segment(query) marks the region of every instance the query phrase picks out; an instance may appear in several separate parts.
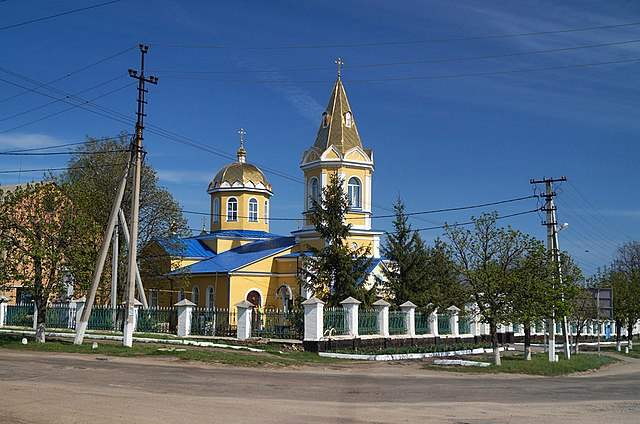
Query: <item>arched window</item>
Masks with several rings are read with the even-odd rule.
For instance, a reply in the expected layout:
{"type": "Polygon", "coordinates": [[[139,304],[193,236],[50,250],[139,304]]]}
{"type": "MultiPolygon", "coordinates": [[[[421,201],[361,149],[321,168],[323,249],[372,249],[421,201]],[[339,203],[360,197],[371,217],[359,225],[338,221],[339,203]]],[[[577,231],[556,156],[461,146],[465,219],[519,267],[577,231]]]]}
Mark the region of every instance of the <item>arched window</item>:
{"type": "Polygon", "coordinates": [[[345,115],[345,125],[347,128],[351,128],[352,124],[352,116],[351,112],[346,112],[345,115]]]}
{"type": "Polygon", "coordinates": [[[232,197],[227,202],[227,221],[232,222],[234,222],[238,220],[238,203],[237,199],[232,197]]]}
{"type": "Polygon", "coordinates": [[[215,198],[213,202],[213,222],[219,222],[220,212],[220,202],[218,198],[215,198]]]}
{"type": "Polygon", "coordinates": [[[319,199],[319,186],[318,179],[314,177],[310,180],[309,185],[309,209],[313,208],[313,204],[312,199],[318,201],[319,199]]]}
{"type": "Polygon", "coordinates": [[[209,286],[206,290],[206,308],[209,309],[213,308],[215,304],[215,291],[213,287],[209,286]]]}
{"type": "Polygon", "coordinates": [[[322,115],[322,128],[327,128],[329,125],[329,114],[326,112],[325,111],[322,115]]]}
{"type": "Polygon", "coordinates": [[[293,298],[292,293],[290,286],[283,284],[277,289],[276,294],[276,299],[280,302],[278,306],[279,306],[282,311],[289,311],[291,310],[293,298]]]}
{"type": "Polygon", "coordinates": [[[193,287],[192,290],[192,299],[191,301],[197,306],[199,302],[199,288],[197,287],[193,287]]]}
{"type": "Polygon", "coordinates": [[[268,221],[269,215],[269,209],[268,202],[266,199],[264,202],[264,218],[265,224],[269,224],[269,219],[268,221]]]}
{"type": "Polygon", "coordinates": [[[355,177],[351,177],[348,182],[348,195],[349,207],[358,209],[362,207],[361,194],[362,194],[361,185],[360,181],[355,177]]]}
{"type": "Polygon", "coordinates": [[[249,201],[248,218],[249,222],[258,222],[258,202],[255,198],[251,198],[249,201]]]}

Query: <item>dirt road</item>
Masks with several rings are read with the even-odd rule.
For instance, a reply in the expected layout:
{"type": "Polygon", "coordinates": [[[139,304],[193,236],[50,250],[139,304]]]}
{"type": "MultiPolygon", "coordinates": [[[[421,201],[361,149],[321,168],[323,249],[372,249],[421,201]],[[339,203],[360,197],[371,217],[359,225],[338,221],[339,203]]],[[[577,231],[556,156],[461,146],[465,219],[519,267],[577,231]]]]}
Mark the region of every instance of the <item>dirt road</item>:
{"type": "Polygon", "coordinates": [[[601,371],[568,377],[550,378],[507,375],[462,375],[421,370],[419,363],[350,363],[344,365],[278,369],[238,368],[185,363],[159,358],[119,358],[0,350],[0,423],[201,423],[239,423],[250,422],[273,423],[420,423],[424,422],[443,423],[640,423],[640,361],[633,360],[611,366],[601,371]]]}

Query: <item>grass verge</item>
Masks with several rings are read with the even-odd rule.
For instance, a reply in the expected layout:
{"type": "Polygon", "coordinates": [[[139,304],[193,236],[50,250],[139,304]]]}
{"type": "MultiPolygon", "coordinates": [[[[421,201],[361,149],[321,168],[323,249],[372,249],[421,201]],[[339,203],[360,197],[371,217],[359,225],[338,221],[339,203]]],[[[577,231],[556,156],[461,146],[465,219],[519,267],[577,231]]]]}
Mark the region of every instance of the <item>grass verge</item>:
{"type": "Polygon", "coordinates": [[[124,357],[158,356],[167,357],[174,357],[184,361],[194,361],[251,367],[268,365],[279,366],[298,366],[316,363],[333,363],[341,361],[331,358],[325,358],[313,353],[303,352],[282,353],[277,351],[256,352],[187,346],[162,345],[134,343],[134,346],[130,348],[123,346],[117,342],[99,340],[97,349],[92,349],[93,340],[86,341],[81,345],[76,345],[71,341],[54,338],[49,338],[45,344],[35,343],[33,337],[27,337],[28,345],[22,345],[20,336],[1,334],[0,339],[0,349],[10,349],[30,351],[72,353],[124,357]]]}
{"type": "Polygon", "coordinates": [[[426,365],[422,368],[434,370],[451,371],[477,374],[494,373],[503,373],[522,374],[544,376],[560,376],[597,369],[616,362],[615,358],[584,353],[576,355],[572,355],[570,360],[565,360],[561,354],[558,362],[548,362],[548,354],[542,353],[533,355],[531,361],[525,361],[523,355],[516,355],[504,356],[501,359],[503,365],[499,366],[491,365],[487,367],[440,366],[426,365]]]}

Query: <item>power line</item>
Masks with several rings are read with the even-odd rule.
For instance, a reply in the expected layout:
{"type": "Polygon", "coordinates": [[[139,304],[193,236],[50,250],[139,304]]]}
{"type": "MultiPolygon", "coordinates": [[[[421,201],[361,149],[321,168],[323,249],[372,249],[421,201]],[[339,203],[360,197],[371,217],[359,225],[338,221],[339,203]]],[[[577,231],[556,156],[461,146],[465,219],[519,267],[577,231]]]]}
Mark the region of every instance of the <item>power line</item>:
{"type": "MultiPolygon", "coordinates": [[[[1,170],[0,174],[25,173],[39,172],[56,171],[64,171],[78,169],[89,169],[96,168],[93,166],[75,166],[71,167],[46,168],[34,169],[9,170],[1,170]]],[[[126,164],[124,163],[120,164],[103,165],[105,167],[117,167],[121,168],[126,164]]]]}
{"type": "MultiPolygon", "coordinates": [[[[44,108],[48,106],[65,100],[68,96],[63,99],[56,99],[41,105],[24,111],[4,118],[0,120],[0,122],[6,121],[31,112],[44,108]]],[[[94,86],[76,93],[73,95],[75,96],[95,89],[108,84],[126,76],[123,74],[117,77],[113,78],[94,86]]]]}
{"type": "MultiPolygon", "coordinates": [[[[474,224],[474,220],[461,223],[455,223],[450,225],[446,224],[441,226],[427,227],[414,230],[412,231],[424,231],[437,229],[441,229],[449,227],[458,227],[463,226],[470,225],[474,224]]],[[[531,210],[520,212],[510,214],[496,217],[496,220],[500,220],[513,217],[534,213],[538,212],[540,210],[537,208],[531,210]]],[[[385,232],[385,234],[389,234],[389,232],[385,232]]]]}
{"type": "Polygon", "coordinates": [[[609,226],[619,232],[624,236],[631,240],[633,238],[632,237],[618,227],[609,220],[599,212],[587,198],[583,196],[581,192],[570,182],[569,183],[570,185],[576,192],[598,215],[602,220],[603,222],[608,223],[609,226]]]}
{"type": "MultiPolygon", "coordinates": [[[[133,46],[119,52],[106,57],[92,63],[84,66],[69,73],[46,83],[39,83],[39,86],[36,88],[44,87],[48,87],[52,84],[76,74],[97,65],[116,57],[121,55],[133,49],[138,46],[133,46]]],[[[26,89],[26,90],[9,97],[0,100],[0,103],[19,97],[27,93],[35,91],[37,89],[26,89]]]]}
{"type": "MultiPolygon", "coordinates": [[[[393,62],[386,63],[366,64],[344,66],[344,68],[361,68],[384,67],[407,65],[438,63],[492,59],[522,56],[575,50],[636,43],[640,42],[640,39],[629,40],[616,42],[586,45],[560,48],[540,50],[491,55],[472,56],[411,61],[393,62]]],[[[255,73],[273,73],[290,72],[323,71],[329,69],[334,69],[334,67],[309,67],[305,68],[272,69],[264,70],[246,70],[224,71],[190,71],[160,70],[154,71],[158,73],[189,74],[232,74],[255,73]]]]}
{"type": "Polygon", "coordinates": [[[30,152],[0,152],[0,156],[44,156],[67,155],[93,155],[106,154],[127,152],[129,150],[103,150],[105,151],[101,151],[89,152],[83,151],[51,152],[42,153],[30,152]]]}
{"type": "Polygon", "coordinates": [[[219,45],[194,45],[159,43],[152,43],[152,46],[174,48],[205,49],[255,50],[282,50],[305,49],[324,49],[369,47],[380,46],[409,45],[450,42],[474,41],[545,35],[569,33],[589,31],[607,29],[620,28],[640,25],[640,22],[627,23],[599,26],[543,31],[480,36],[449,38],[441,38],[421,40],[405,41],[391,41],[360,43],[312,45],[266,46],[241,46],[219,45]]]}
{"type": "Polygon", "coordinates": [[[113,137],[104,137],[97,139],[86,140],[81,142],[77,142],[61,144],[50,146],[29,148],[25,149],[11,150],[0,152],[1,153],[15,153],[32,151],[41,150],[45,150],[57,148],[67,147],[95,143],[103,141],[116,140],[120,139],[121,136],[124,137],[132,135],[128,133],[122,133],[121,135],[113,137]]]}
{"type": "MultiPolygon", "coordinates": [[[[405,77],[396,77],[372,79],[357,79],[349,80],[349,83],[364,83],[381,82],[404,81],[418,80],[441,79],[449,79],[511,74],[541,72],[546,71],[571,69],[638,62],[640,58],[634,58],[622,60],[595,62],[570,65],[565,65],[549,67],[527,68],[516,69],[501,71],[493,71],[469,73],[444,75],[409,76],[405,77]]],[[[188,77],[164,76],[164,78],[171,79],[200,80],[233,83],[329,83],[334,81],[324,80],[261,80],[239,79],[223,79],[200,77],[188,77]]]]}
{"type": "Polygon", "coordinates": [[[0,31],[17,27],[29,24],[54,18],[71,14],[96,8],[100,7],[121,1],[122,0],[114,0],[106,2],[86,7],[76,9],[69,11],[47,16],[7,26],[3,27],[0,27],[0,31]]]}

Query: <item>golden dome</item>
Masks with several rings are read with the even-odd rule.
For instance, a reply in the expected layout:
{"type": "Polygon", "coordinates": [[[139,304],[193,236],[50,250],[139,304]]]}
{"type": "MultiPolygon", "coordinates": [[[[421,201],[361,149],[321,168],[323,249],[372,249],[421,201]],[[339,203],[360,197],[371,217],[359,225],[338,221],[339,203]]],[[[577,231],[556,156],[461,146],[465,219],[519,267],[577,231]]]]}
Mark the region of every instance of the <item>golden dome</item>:
{"type": "Polygon", "coordinates": [[[242,145],[237,153],[238,157],[238,161],[227,165],[217,172],[209,186],[209,191],[221,188],[248,188],[271,191],[271,186],[263,172],[254,165],[246,162],[246,152],[242,145]]]}

